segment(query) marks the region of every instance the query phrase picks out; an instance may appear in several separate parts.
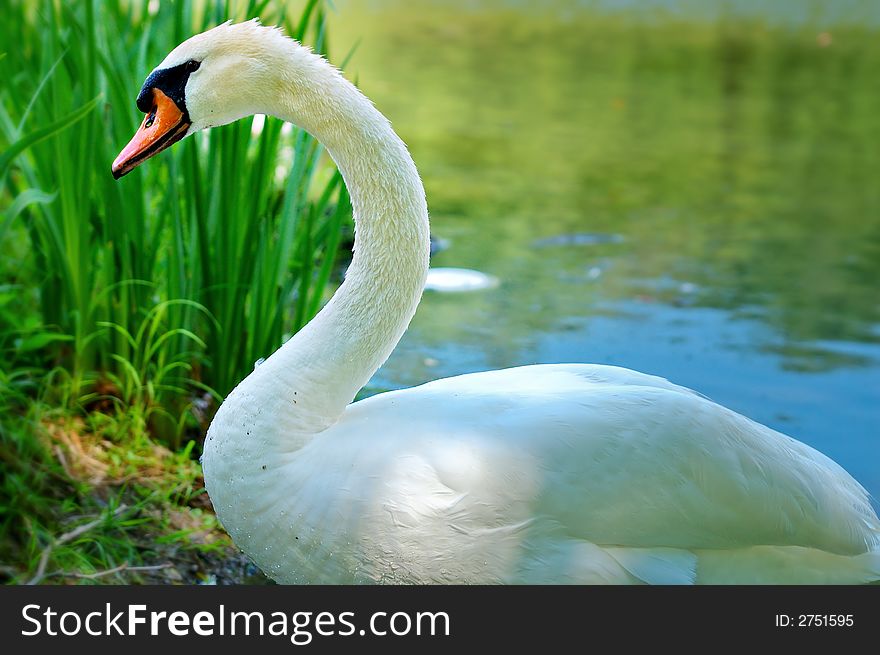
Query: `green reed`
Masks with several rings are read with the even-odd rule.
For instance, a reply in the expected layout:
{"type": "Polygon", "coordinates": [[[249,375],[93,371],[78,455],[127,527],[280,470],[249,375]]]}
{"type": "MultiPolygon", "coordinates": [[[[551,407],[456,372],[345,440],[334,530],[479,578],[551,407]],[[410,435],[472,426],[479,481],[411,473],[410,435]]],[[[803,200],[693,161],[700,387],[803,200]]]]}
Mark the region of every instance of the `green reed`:
{"type": "MultiPolygon", "coordinates": [[[[3,13],[0,104],[0,246],[3,281],[21,290],[14,309],[24,315],[35,314],[40,320],[5,326],[17,346],[37,341],[44,366],[67,369],[72,403],[85,403],[108,390],[122,404],[139,406],[152,417],[151,427],[177,447],[186,423],[181,420],[194,397],[207,391],[219,399],[319,309],[333,266],[343,224],[350,219],[350,207],[341,179],[311,135],[269,117],[259,131],[250,119],[186,139],[117,182],[110,174],[110,164],[141,121],[134,100],[145,77],[179,41],[225,20],[261,17],[264,23],[284,25],[285,31],[323,53],[327,45],[323,4],[317,0],[284,3],[252,0],[245,2],[162,2],[154,15],[147,0],[68,3],[0,0],[3,13]]],[[[22,354],[12,347],[9,362],[22,354]]]]}

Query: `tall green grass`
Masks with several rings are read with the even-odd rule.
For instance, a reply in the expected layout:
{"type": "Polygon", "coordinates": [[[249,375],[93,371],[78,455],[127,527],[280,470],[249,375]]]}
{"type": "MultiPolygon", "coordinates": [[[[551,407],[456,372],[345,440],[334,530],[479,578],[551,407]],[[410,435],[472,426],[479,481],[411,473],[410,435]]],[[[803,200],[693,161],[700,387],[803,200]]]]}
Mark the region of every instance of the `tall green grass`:
{"type": "Polygon", "coordinates": [[[339,175],[312,137],[275,119],[247,120],[187,139],[119,181],[112,180],[109,166],[141,121],[134,100],[147,73],[181,40],[228,19],[262,18],[324,53],[328,43],[321,0],[216,2],[189,0],[155,3],[139,0],[69,2],[0,0],[0,211],[0,577],[14,581],[83,579],[98,571],[100,581],[133,581],[137,564],[155,564],[176,553],[215,549],[224,543],[193,543],[170,516],[186,512],[190,522],[210,528],[213,519],[190,508],[199,494],[197,464],[190,460],[194,442],[216,402],[319,309],[351,207],[339,175]],[[96,487],[65,460],[58,434],[77,436],[102,451],[112,474],[96,487]],[[155,447],[149,436],[159,436],[178,451],[174,455],[155,447]]]}
{"type": "Polygon", "coordinates": [[[110,164],[141,120],[133,101],[145,77],[179,41],[225,20],[261,17],[265,24],[283,24],[287,33],[324,52],[327,45],[323,4],[317,0],[221,2],[187,0],[157,3],[137,0],[32,3],[19,0],[0,0],[2,44],[0,103],[0,222],[1,282],[21,292],[5,306],[15,315],[39,317],[5,325],[10,362],[23,357],[22,347],[32,347],[44,368],[62,367],[69,402],[83,404],[108,396],[115,402],[140,407],[152,430],[178,447],[193,397],[209,392],[219,399],[319,309],[350,207],[341,179],[310,135],[270,117],[259,130],[250,119],[189,138],[117,182],[110,175],[110,164]]]}

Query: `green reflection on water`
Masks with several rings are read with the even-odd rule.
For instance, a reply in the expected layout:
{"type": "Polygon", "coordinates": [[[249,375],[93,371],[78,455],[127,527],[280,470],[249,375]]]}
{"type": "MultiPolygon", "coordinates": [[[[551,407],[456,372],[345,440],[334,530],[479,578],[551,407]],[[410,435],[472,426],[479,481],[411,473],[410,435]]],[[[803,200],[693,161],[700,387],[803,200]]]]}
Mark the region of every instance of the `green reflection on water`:
{"type": "MultiPolygon", "coordinates": [[[[826,422],[861,440],[860,456],[876,455],[878,411],[852,390],[877,381],[880,260],[880,34],[875,23],[816,23],[803,3],[791,2],[770,21],[723,11],[691,21],[685,12],[663,15],[590,9],[577,2],[555,2],[545,11],[508,2],[419,2],[343,2],[331,28],[338,51],[362,40],[349,70],[409,144],[426,185],[434,233],[452,240],[452,247],[434,258],[433,265],[473,267],[501,278],[500,289],[472,295],[427,296],[403,344],[378,378],[391,387],[470,370],[527,363],[560,355],[546,346],[547,335],[583,334],[561,360],[621,362],[636,369],[651,361],[644,343],[613,353],[581,346],[603,320],[622,327],[648,320],[629,303],[679,308],[682,322],[700,321],[699,307],[723,310],[726,324],[757,323],[746,342],[706,330],[708,349],[741,352],[739,374],[758,377],[779,373],[778,387],[804,384],[825,394],[826,422]],[[571,233],[618,234],[623,242],[536,247],[535,240],[571,233]],[[842,371],[853,375],[851,384],[820,378],[842,371]]],[[[821,446],[835,437],[816,415],[782,406],[761,417],[761,402],[734,394],[719,401],[786,429],[788,420],[821,446]]],[[[705,390],[715,382],[712,369],[666,363],[671,370],[649,370],[705,390]]],[[[676,333],[673,320],[664,350],[691,352],[694,337],[676,333]]]]}

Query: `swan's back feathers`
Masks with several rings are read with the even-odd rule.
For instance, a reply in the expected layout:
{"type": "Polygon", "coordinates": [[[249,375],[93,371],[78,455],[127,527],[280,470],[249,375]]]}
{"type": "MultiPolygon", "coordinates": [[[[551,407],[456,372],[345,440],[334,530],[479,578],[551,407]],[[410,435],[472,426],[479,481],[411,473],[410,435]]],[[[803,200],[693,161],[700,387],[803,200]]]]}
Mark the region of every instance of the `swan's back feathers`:
{"type": "MultiPolygon", "coordinates": [[[[689,390],[659,378],[620,368],[588,365],[539,365],[447,378],[352,405],[350,419],[367,414],[384,427],[379,432],[411,430],[413,448],[432,453],[439,478],[462,491],[482,488],[489,477],[462,479],[459,450],[467,443],[471,453],[498,462],[488,475],[524,485],[533,513],[553,518],[571,536],[600,544],[693,549],[781,545],[804,546],[841,554],[858,554],[878,547],[880,527],[865,490],[837,464],[814,449],[722,407],[689,390]],[[425,444],[418,434],[437,436],[425,444]]],[[[362,436],[374,445],[383,438],[375,433],[362,436]]],[[[393,447],[406,451],[406,438],[393,447]]]]}
{"type": "Polygon", "coordinates": [[[226,526],[235,540],[266,571],[281,582],[518,582],[522,583],[863,582],[878,579],[880,525],[863,488],[831,460],[807,446],[749,420],[667,380],[613,367],[578,365],[540,365],[447,378],[409,389],[381,394],[350,405],[340,419],[296,451],[251,446],[220,454],[211,461],[215,481],[250,469],[259,483],[239,487],[235,499],[212,493],[221,521],[233,501],[248,508],[246,519],[226,526]]]}

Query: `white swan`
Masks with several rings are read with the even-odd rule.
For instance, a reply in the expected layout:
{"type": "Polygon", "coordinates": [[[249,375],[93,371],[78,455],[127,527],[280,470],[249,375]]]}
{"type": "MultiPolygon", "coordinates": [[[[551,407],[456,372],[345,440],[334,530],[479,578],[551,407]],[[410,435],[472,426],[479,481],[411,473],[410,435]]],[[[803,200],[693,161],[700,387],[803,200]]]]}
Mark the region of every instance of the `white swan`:
{"type": "Polygon", "coordinates": [[[256,113],[271,114],[300,125],[322,141],[340,168],[351,195],[357,223],[355,255],[345,281],[320,314],[243,381],[222,404],[207,434],[203,460],[206,485],[219,517],[233,539],[266,573],[281,582],[524,583],[860,583],[880,579],[880,524],[864,489],[837,464],[813,449],[663,379],[615,367],[576,364],[531,366],[444,379],[350,404],[355,395],[388,356],[406,328],[419,302],[428,263],[429,229],[423,187],[407,149],[373,105],[323,59],[275,29],[249,23],[220,25],[179,45],[147,79],[137,102],[148,118],[112,166],[117,177],[185,135],[256,113]]]}

